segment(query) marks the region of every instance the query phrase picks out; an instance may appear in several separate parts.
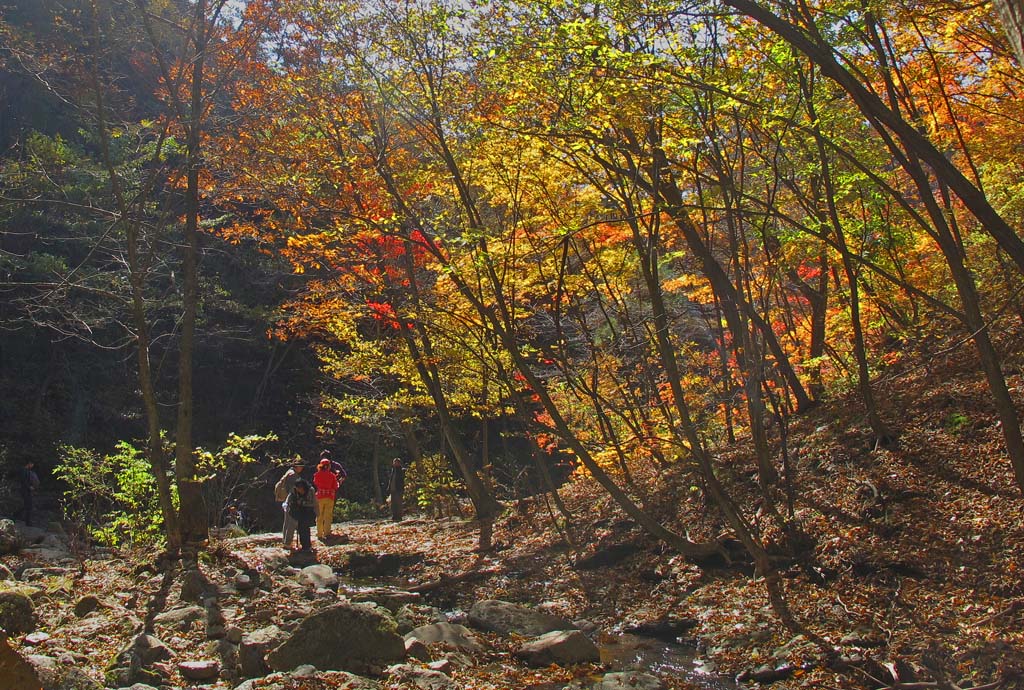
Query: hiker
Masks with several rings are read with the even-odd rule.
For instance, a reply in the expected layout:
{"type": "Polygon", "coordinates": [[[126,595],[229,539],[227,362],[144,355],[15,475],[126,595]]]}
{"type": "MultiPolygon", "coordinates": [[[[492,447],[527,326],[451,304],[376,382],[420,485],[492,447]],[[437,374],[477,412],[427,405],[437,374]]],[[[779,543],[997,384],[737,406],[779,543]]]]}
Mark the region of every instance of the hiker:
{"type": "Polygon", "coordinates": [[[347,472],[341,463],[338,462],[331,459],[329,450],[323,450],[320,455],[321,461],[327,460],[329,462],[331,471],[337,476],[339,483],[343,485],[347,477],[347,472]]]}
{"type": "Polygon", "coordinates": [[[296,524],[289,511],[288,500],[294,488],[296,482],[300,480],[303,467],[301,459],[297,456],[292,462],[291,467],[280,479],[274,487],[275,499],[281,503],[284,515],[283,530],[283,541],[285,548],[291,548],[294,539],[296,524]]]}
{"type": "Polygon", "coordinates": [[[318,464],[318,470],[313,477],[313,484],[316,490],[317,516],[316,520],[317,538],[322,542],[331,536],[333,513],[336,495],[341,483],[339,476],[332,470],[330,458],[323,457],[318,464]]]}
{"type": "Polygon", "coordinates": [[[294,487],[288,497],[288,513],[295,522],[295,528],[298,534],[301,552],[311,552],[311,538],[310,529],[316,518],[316,506],[314,494],[311,486],[306,480],[300,478],[295,482],[294,487]]]}
{"type": "Polygon", "coordinates": [[[35,493],[39,486],[40,482],[39,478],[34,469],[34,461],[28,460],[19,472],[19,489],[22,502],[22,511],[21,515],[26,526],[32,526],[33,498],[35,493]]]}
{"type": "Polygon", "coordinates": [[[401,521],[403,516],[404,470],[400,458],[397,457],[392,460],[392,471],[389,483],[389,491],[391,514],[392,521],[397,522],[401,521]]]}

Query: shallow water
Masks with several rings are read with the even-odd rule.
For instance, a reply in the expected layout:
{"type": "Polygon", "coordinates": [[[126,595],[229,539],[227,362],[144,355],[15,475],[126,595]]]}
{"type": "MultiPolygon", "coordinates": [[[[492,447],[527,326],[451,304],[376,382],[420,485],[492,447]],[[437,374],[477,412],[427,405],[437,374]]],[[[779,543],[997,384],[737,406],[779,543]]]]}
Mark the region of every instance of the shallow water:
{"type": "Polygon", "coordinates": [[[698,656],[692,647],[668,643],[655,639],[623,633],[602,635],[598,643],[602,663],[607,664],[612,671],[641,671],[664,677],[681,678],[699,688],[710,690],[736,690],[740,687],[732,678],[700,670],[699,664],[694,663],[698,656]]]}

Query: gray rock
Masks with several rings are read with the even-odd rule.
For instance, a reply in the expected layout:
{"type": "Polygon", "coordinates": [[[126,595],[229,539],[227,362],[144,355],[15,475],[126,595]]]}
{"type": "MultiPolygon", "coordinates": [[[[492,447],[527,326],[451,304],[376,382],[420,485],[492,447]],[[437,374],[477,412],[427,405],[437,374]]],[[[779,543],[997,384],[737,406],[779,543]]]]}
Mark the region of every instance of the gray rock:
{"type": "Polygon", "coordinates": [[[394,613],[404,606],[421,602],[421,594],[393,588],[381,587],[368,590],[364,590],[350,594],[349,598],[354,602],[372,602],[385,608],[394,613]]]}
{"type": "Polygon", "coordinates": [[[600,660],[600,653],[596,645],[579,630],[553,631],[540,636],[524,644],[514,654],[533,667],[541,667],[553,664],[564,666],[589,662],[596,662],[600,660]]]}
{"type": "Polygon", "coordinates": [[[47,533],[39,543],[26,547],[22,547],[22,553],[29,555],[38,560],[50,562],[66,562],[74,560],[74,557],[65,541],[60,537],[53,534],[47,533]]]}
{"type": "Polygon", "coordinates": [[[418,690],[448,690],[458,688],[450,677],[444,673],[433,669],[419,667],[407,664],[398,664],[387,668],[386,673],[390,685],[397,683],[400,687],[418,690]]]}
{"type": "Polygon", "coordinates": [[[38,646],[50,639],[50,635],[42,631],[38,631],[26,635],[23,639],[23,643],[27,646],[38,646]]]}
{"type": "Polygon", "coordinates": [[[599,681],[593,684],[592,690],[666,690],[666,685],[658,678],[648,673],[632,672],[620,672],[608,673],[599,681]]]}
{"type": "Polygon", "coordinates": [[[464,626],[450,623],[436,623],[416,628],[404,637],[407,647],[410,640],[417,640],[429,646],[434,644],[443,645],[461,651],[472,653],[483,651],[483,646],[472,632],[464,626]]]}
{"type": "Polygon", "coordinates": [[[288,637],[286,633],[276,626],[272,625],[243,636],[239,649],[239,662],[243,677],[250,678],[260,677],[267,674],[270,670],[264,659],[266,653],[283,642],[288,637]]]}
{"type": "Polygon", "coordinates": [[[140,634],[115,657],[114,665],[118,667],[134,667],[147,668],[158,662],[169,660],[173,655],[170,649],[159,639],[154,636],[146,634],[140,634]]]}
{"type": "Polygon", "coordinates": [[[60,567],[43,567],[41,568],[28,568],[22,571],[20,579],[25,582],[38,582],[49,578],[70,576],[73,572],[69,569],[60,567]]]}
{"type": "Polygon", "coordinates": [[[473,605],[468,616],[469,625],[482,630],[504,634],[514,633],[525,636],[536,636],[555,631],[576,629],[573,623],[561,617],[516,604],[497,600],[484,600],[473,605]]]}
{"type": "Polygon", "coordinates": [[[196,569],[190,569],[183,575],[180,596],[181,601],[196,602],[200,602],[203,598],[204,594],[210,590],[210,584],[200,570],[196,569]]]}
{"type": "Polygon", "coordinates": [[[449,622],[441,611],[435,607],[413,604],[404,604],[396,611],[395,617],[400,633],[405,634],[420,626],[436,623],[449,622]]]}
{"type": "Polygon", "coordinates": [[[258,577],[253,577],[246,573],[239,573],[233,577],[233,583],[236,589],[240,592],[247,592],[256,588],[259,583],[258,577]]]}
{"type": "Polygon", "coordinates": [[[25,593],[18,591],[2,591],[0,595],[0,628],[12,635],[34,632],[37,625],[32,601],[25,593]]]}
{"type": "Polygon", "coordinates": [[[0,521],[0,555],[4,555],[16,553],[19,549],[21,545],[21,538],[13,521],[9,519],[4,519],[0,521]]]}
{"type": "Polygon", "coordinates": [[[415,638],[405,639],[405,646],[407,658],[415,659],[421,661],[428,662],[432,660],[432,656],[430,651],[426,644],[415,638]]]}
{"type": "Polygon", "coordinates": [[[98,597],[94,595],[85,595],[78,599],[74,607],[74,612],[77,617],[81,618],[96,610],[100,606],[100,601],[98,597]]]}
{"type": "Polygon", "coordinates": [[[141,683],[136,683],[128,687],[119,690],[158,690],[153,686],[141,683]]]}
{"type": "Polygon", "coordinates": [[[30,655],[27,660],[33,665],[41,683],[42,690],[102,690],[103,685],[89,676],[79,667],[62,665],[52,657],[36,655],[30,655]]]}
{"type": "Polygon", "coordinates": [[[185,661],[177,664],[177,668],[182,677],[188,680],[197,681],[208,681],[216,679],[220,672],[220,665],[218,661],[214,660],[198,660],[196,661],[185,661]]]}
{"type": "Polygon", "coordinates": [[[204,618],[206,614],[204,609],[199,606],[188,606],[173,609],[161,613],[155,616],[153,620],[156,624],[169,627],[179,626],[183,624],[190,624],[204,618]]]}
{"type": "Polygon", "coordinates": [[[236,686],[234,690],[282,690],[295,687],[295,680],[315,678],[324,681],[328,687],[346,688],[344,690],[381,690],[380,684],[370,679],[342,671],[331,671],[317,672],[313,667],[302,667],[291,673],[275,673],[256,679],[250,679],[236,686]],[[311,673],[306,672],[311,669],[311,673]]]}
{"type": "Polygon", "coordinates": [[[225,639],[229,642],[235,644],[240,644],[244,636],[242,630],[236,626],[227,627],[225,634],[225,639]]]}
{"type": "Polygon", "coordinates": [[[349,671],[357,674],[372,673],[379,668],[404,660],[405,654],[404,640],[398,635],[394,620],[376,608],[365,605],[341,603],[312,614],[302,621],[292,636],[266,656],[269,667],[278,670],[292,669],[303,664],[311,664],[320,669],[349,671]]]}
{"type": "Polygon", "coordinates": [[[339,580],[330,566],[322,564],[314,564],[306,567],[301,570],[298,577],[298,581],[302,584],[311,586],[315,589],[320,589],[337,590],[339,584],[339,580]]]}

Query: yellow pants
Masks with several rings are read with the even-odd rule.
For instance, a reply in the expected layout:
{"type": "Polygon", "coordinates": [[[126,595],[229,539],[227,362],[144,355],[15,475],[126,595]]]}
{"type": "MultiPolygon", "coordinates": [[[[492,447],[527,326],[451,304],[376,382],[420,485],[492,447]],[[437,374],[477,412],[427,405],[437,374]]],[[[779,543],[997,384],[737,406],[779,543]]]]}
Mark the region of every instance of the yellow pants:
{"type": "Polygon", "coordinates": [[[333,512],[335,500],[332,498],[317,498],[318,513],[316,523],[318,539],[322,540],[330,536],[333,518],[333,512]]]}

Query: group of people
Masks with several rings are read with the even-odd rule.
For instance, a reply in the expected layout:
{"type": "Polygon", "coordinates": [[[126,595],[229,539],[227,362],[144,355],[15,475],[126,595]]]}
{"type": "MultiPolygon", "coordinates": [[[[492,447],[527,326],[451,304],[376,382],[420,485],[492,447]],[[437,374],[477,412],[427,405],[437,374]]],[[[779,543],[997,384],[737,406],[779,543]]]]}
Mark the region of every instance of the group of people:
{"type": "Polygon", "coordinates": [[[330,459],[326,450],[321,456],[311,483],[302,477],[304,465],[298,457],[275,487],[275,496],[282,504],[284,514],[283,537],[285,546],[291,548],[297,535],[300,551],[307,552],[312,550],[311,529],[315,523],[318,541],[324,542],[332,536],[333,511],[337,493],[347,476],[343,467],[330,459]]]}
{"type": "MultiPolygon", "coordinates": [[[[302,477],[304,466],[301,458],[296,457],[291,466],[275,486],[275,498],[281,503],[284,514],[283,539],[285,548],[292,548],[297,535],[300,552],[308,552],[312,550],[311,529],[315,523],[318,542],[324,542],[332,537],[333,512],[337,493],[347,477],[347,473],[340,464],[331,460],[328,451],[322,451],[311,483],[302,477]]],[[[388,489],[392,521],[401,521],[403,512],[404,469],[400,458],[394,458],[388,489]]]]}

